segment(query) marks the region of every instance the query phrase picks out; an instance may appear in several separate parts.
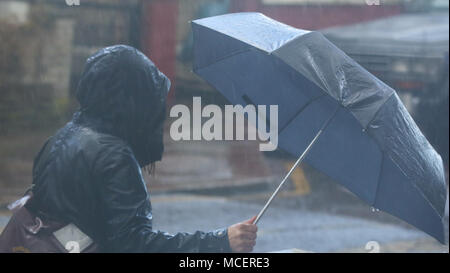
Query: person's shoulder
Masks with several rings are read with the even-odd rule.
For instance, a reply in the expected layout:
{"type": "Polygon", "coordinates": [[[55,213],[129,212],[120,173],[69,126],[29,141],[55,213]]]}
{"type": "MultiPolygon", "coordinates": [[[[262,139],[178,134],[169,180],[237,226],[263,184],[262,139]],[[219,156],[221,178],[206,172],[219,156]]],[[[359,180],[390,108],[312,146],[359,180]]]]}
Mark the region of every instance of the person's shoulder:
{"type": "Polygon", "coordinates": [[[122,139],[113,135],[99,132],[88,127],[81,127],[79,131],[79,143],[82,150],[86,153],[91,153],[96,156],[106,157],[120,154],[127,155],[132,154],[132,151],[129,145],[122,139]]]}
{"type": "Polygon", "coordinates": [[[138,163],[130,146],[122,139],[113,135],[101,133],[87,128],[83,128],[84,139],[83,152],[89,159],[88,159],[91,170],[95,176],[100,177],[99,181],[103,181],[105,177],[109,177],[111,175],[122,177],[119,173],[126,174],[127,176],[135,174],[138,178],[140,173],[140,168],[138,163]]]}

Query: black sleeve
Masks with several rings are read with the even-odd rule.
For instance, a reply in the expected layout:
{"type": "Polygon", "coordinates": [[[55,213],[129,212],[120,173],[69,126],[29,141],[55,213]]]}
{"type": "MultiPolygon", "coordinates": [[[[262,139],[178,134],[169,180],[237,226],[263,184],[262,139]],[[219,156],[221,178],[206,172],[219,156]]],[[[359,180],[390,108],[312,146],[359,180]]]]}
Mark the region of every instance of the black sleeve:
{"type": "Polygon", "coordinates": [[[172,235],[164,232],[152,230],[152,218],[151,205],[144,180],[138,164],[129,148],[121,148],[110,152],[102,156],[95,165],[98,181],[97,190],[99,197],[99,211],[105,234],[104,241],[99,243],[108,251],[118,252],[231,252],[226,229],[219,229],[215,231],[207,232],[198,231],[194,233],[179,233],[172,235]]]}

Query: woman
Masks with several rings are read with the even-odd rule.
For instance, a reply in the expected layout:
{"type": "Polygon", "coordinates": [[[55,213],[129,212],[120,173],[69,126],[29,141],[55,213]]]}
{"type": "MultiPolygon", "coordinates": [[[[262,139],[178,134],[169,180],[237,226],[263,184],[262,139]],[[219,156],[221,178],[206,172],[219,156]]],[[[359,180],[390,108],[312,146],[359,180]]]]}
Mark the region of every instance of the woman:
{"type": "Polygon", "coordinates": [[[136,49],[128,46],[119,45],[102,49],[88,59],[76,93],[80,108],[71,121],[48,140],[35,159],[33,171],[33,197],[26,207],[34,213],[73,224],[100,246],[102,252],[248,252],[252,250],[255,243],[257,227],[252,224],[253,219],[211,232],[180,233],[172,235],[152,229],[152,213],[151,204],[141,172],[141,167],[152,171],[154,162],[161,160],[163,152],[163,126],[166,114],[166,97],[171,83],[147,57],[136,49]]]}

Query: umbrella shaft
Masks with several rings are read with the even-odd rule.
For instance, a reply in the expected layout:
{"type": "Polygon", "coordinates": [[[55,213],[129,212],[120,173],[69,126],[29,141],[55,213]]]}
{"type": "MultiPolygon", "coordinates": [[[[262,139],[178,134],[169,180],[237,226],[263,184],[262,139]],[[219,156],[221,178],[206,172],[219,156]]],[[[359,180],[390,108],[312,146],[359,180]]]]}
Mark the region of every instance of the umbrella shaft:
{"type": "Polygon", "coordinates": [[[332,116],[327,120],[307,147],[302,154],[291,168],[287,174],[264,206],[257,216],[253,224],[257,224],[259,220],[265,212],[274,198],[278,193],[291,174],[297,166],[301,163],[308,153],[317,140],[328,125],[332,119],[336,114],[339,108],[340,107],[337,107],[332,116]]]}
{"type": "Polygon", "coordinates": [[[308,146],[289,171],[277,188],[258,215],[255,221],[254,220],[254,224],[257,224],[260,218],[264,213],[274,198],[287,180],[288,178],[296,167],[302,162],[304,158],[318,138],[322,132],[322,130],[320,130],[308,146]]]}

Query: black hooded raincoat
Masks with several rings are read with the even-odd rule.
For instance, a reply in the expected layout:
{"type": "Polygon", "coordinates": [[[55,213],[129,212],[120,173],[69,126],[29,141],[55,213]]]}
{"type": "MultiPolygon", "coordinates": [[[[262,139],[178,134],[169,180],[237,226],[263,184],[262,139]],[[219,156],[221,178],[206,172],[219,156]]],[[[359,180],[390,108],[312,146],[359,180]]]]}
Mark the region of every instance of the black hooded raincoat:
{"type": "Polygon", "coordinates": [[[73,223],[100,245],[102,251],[109,252],[229,252],[230,248],[226,228],[210,232],[180,233],[173,235],[152,229],[152,210],[145,182],[141,173],[141,168],[153,162],[160,160],[163,152],[163,125],[166,111],[165,101],[171,83],[144,54],[131,47],[119,45],[102,49],[88,59],[76,95],[80,105],[80,109],[69,123],[48,140],[35,159],[33,171],[33,200],[26,205],[30,210],[59,220],[73,223]]]}

